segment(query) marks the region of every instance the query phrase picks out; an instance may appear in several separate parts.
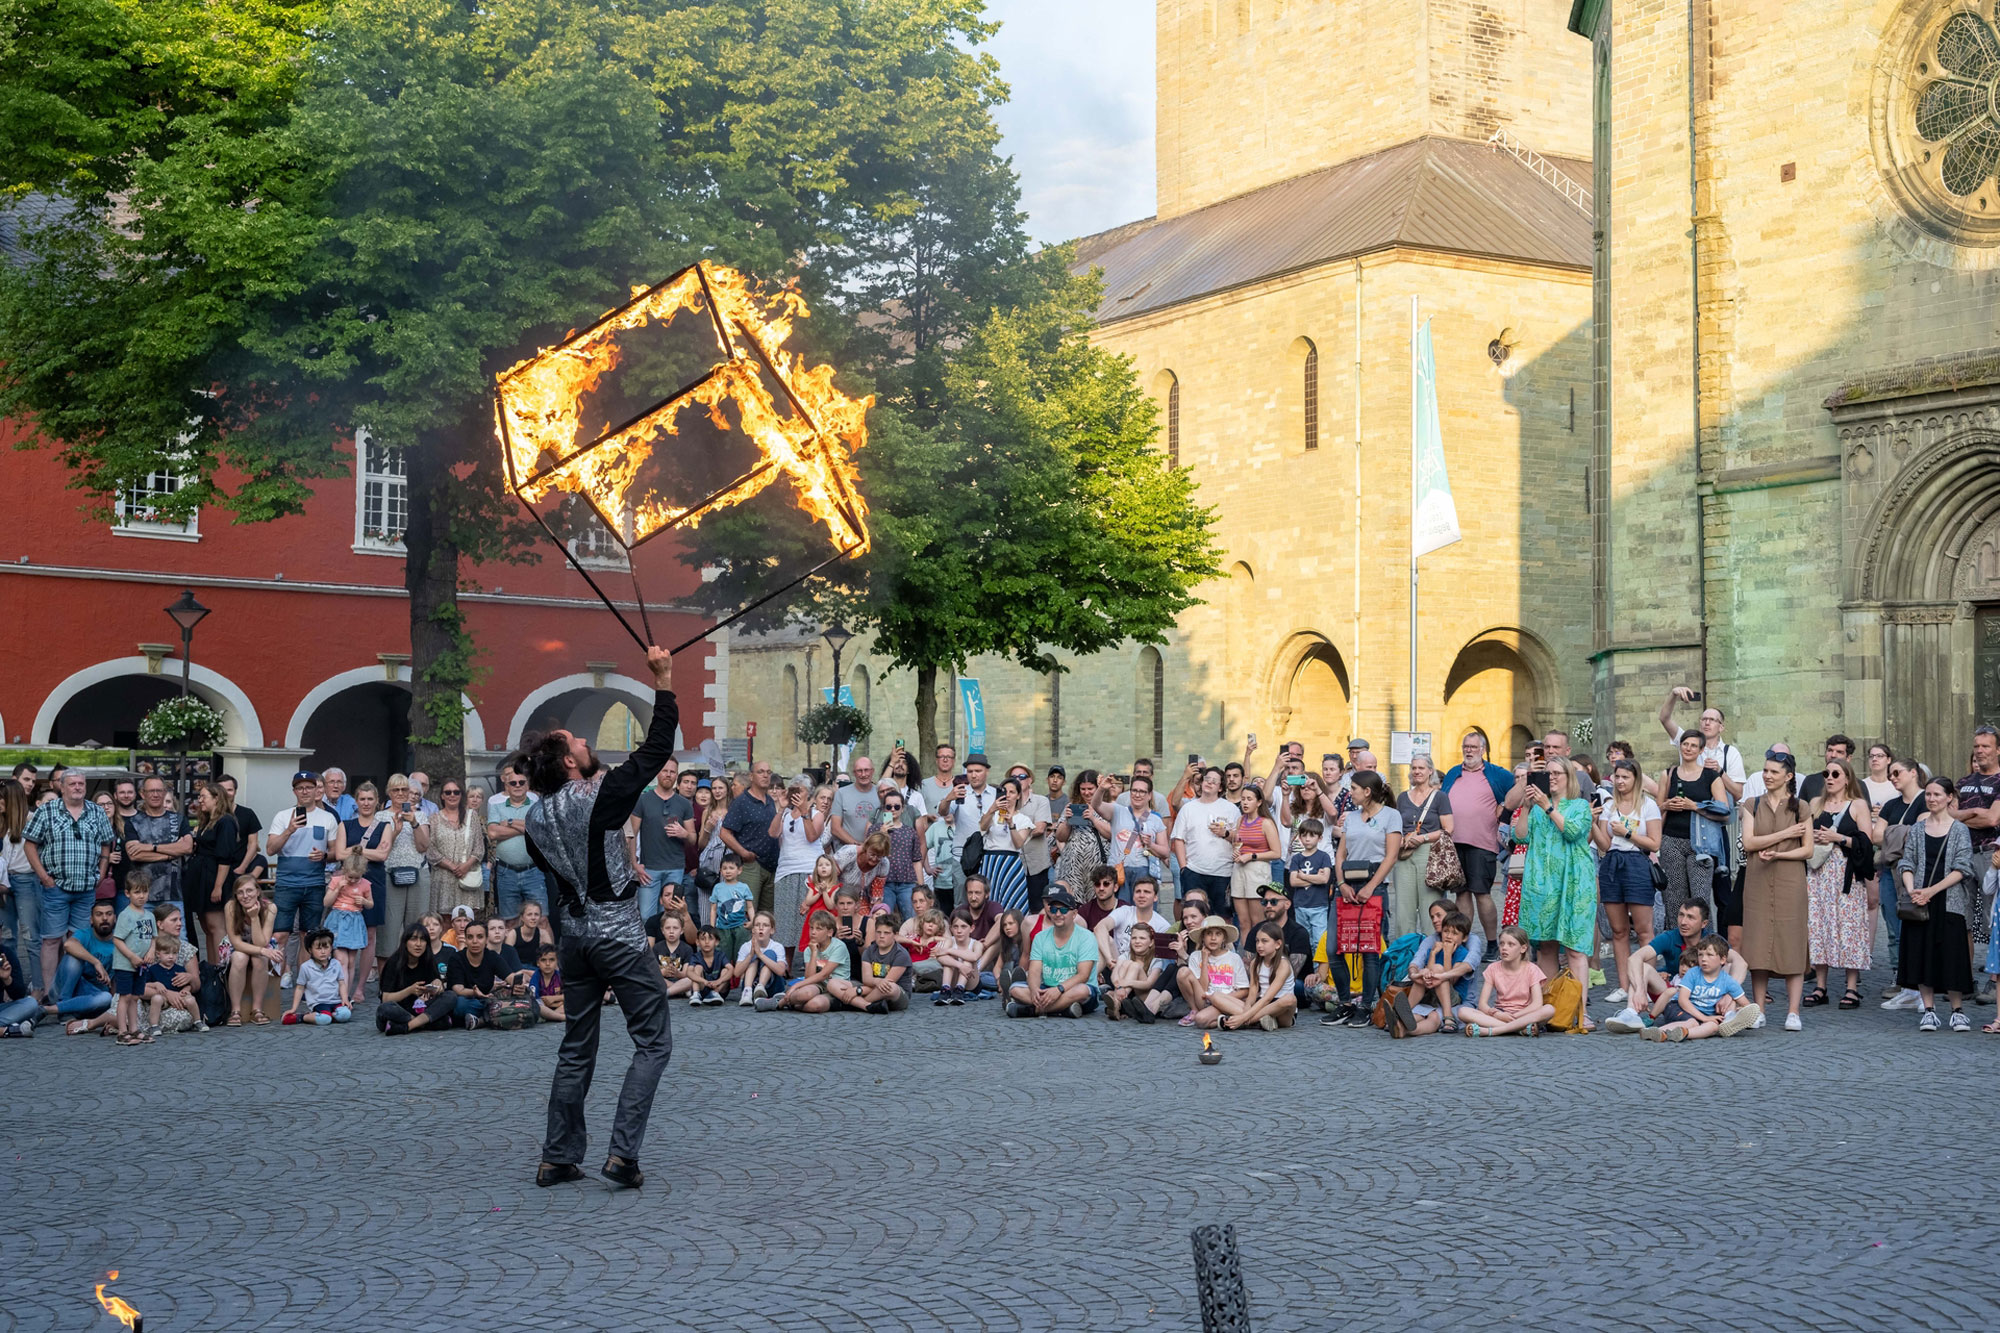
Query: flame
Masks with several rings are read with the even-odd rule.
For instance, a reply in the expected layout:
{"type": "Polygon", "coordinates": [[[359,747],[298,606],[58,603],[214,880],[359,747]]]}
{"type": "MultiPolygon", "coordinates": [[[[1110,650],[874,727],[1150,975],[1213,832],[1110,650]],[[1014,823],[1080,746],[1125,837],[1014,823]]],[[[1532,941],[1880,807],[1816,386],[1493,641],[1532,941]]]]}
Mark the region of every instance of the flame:
{"type": "MultiPolygon", "coordinates": [[[[98,1283],[95,1287],[96,1296],[105,1311],[119,1320],[124,1327],[132,1329],[142,1313],[117,1296],[106,1297],[105,1292],[106,1283],[98,1283]]],[[[117,1270],[110,1270],[107,1275],[107,1281],[116,1281],[119,1275],[117,1270]]]]}
{"type": "Polygon", "coordinates": [[[802,296],[788,288],[767,296],[733,268],[698,264],[654,288],[634,287],[632,301],[559,346],[523,360],[498,377],[501,422],[496,427],[523,499],[532,503],[555,489],[587,497],[606,515],[629,514],[628,545],[676,523],[696,524],[700,517],[656,498],[628,504],[627,491],[661,436],[677,434],[676,418],[683,406],[704,406],[717,429],[729,429],[721,406],[733,404],[763,463],[702,507],[707,509],[746,501],[782,476],[791,478],[801,510],[826,525],[836,546],[864,552],[870,543],[850,455],[866,443],[865,413],[875,400],[850,398],[835,387],[831,365],[808,366],[783,348],[796,319],[810,315],[802,296]],[[723,325],[751,340],[802,411],[781,410],[759,358],[734,345],[692,391],[668,401],[578,454],[581,400],[620,359],[615,335],[687,312],[707,319],[709,296],[723,325]]]}
{"type": "Polygon", "coordinates": [[[1205,1030],[1202,1035],[1202,1046],[1204,1052],[1211,1051],[1213,1047],[1212,1035],[1205,1030]]]}

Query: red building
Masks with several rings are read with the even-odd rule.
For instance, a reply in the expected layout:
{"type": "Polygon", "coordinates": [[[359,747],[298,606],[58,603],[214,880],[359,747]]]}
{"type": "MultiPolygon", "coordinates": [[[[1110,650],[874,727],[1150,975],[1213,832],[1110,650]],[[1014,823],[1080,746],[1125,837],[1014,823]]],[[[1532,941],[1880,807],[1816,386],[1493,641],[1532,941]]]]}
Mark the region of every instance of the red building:
{"type": "MultiPolygon", "coordinates": [[[[162,522],[149,504],[179,484],[171,473],[155,473],[122,495],[115,524],[90,520],[53,451],[14,451],[19,429],[0,422],[0,737],[12,745],[132,745],[146,709],[180,688],[180,633],[163,609],[187,587],[212,611],[193,636],[192,690],[221,709],[228,725],[222,756],[254,808],[268,809],[289,799],[287,779],[297,768],[343,767],[355,782],[407,766],[410,640],[400,535],[405,508],[400,463],[363,445],[352,480],[325,480],[302,515],[258,526],[233,524],[226,512],[204,510],[187,524],[162,522]]],[[[486,673],[469,699],[465,727],[469,772],[490,772],[526,730],[560,724],[593,737],[613,705],[625,704],[644,727],[652,698],[640,650],[557,551],[548,548],[539,564],[469,567],[464,573],[480,590],[461,597],[486,673]]],[[[696,578],[660,541],[635,554],[655,633],[670,648],[712,622],[671,604],[696,578]]],[[[676,658],[676,686],[682,702],[682,747],[700,743],[722,717],[726,658],[704,643],[676,658]]],[[[608,539],[584,557],[612,598],[629,603],[632,583],[621,553],[608,539]]]]}

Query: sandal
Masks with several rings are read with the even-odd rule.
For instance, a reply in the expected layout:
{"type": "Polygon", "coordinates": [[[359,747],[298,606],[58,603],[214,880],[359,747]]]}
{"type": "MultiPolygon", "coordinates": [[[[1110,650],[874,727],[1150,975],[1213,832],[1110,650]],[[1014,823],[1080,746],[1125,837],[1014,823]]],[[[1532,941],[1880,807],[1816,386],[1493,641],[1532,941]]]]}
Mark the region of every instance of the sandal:
{"type": "Polygon", "coordinates": [[[1829,992],[1823,987],[1816,987],[1805,996],[1802,1002],[1803,1006],[1808,1007],[1824,1006],[1830,1002],[1829,992]]]}
{"type": "Polygon", "coordinates": [[[66,1035],[80,1035],[88,1031],[88,1020],[78,1019],[70,1022],[65,1028],[66,1035]]]}
{"type": "Polygon", "coordinates": [[[1981,1032],[1989,1034],[2000,1035],[2000,1019],[1996,1019],[1995,1021],[1981,1027],[1981,1032]]]}
{"type": "Polygon", "coordinates": [[[226,1022],[225,1026],[230,1027],[239,1027],[243,1025],[243,1020],[240,1012],[232,1012],[226,1022]]]}
{"type": "Polygon", "coordinates": [[[1859,992],[1853,988],[1849,986],[1838,1004],[1839,1008],[1844,1010],[1857,1009],[1861,1006],[1862,998],[1859,992]]]}
{"type": "Polygon", "coordinates": [[[267,1025],[270,1021],[267,1015],[261,1010],[254,1010],[249,1021],[251,1025],[267,1025]]]}

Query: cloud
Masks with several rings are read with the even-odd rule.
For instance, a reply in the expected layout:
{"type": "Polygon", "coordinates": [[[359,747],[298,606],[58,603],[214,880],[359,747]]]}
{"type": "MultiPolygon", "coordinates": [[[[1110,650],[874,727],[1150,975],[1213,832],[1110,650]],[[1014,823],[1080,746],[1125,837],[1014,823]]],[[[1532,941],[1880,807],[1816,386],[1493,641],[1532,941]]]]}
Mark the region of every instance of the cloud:
{"type": "Polygon", "coordinates": [[[1011,157],[1020,176],[1029,232],[1039,241],[1054,242],[1084,235],[1150,215],[1154,210],[1154,1],[1144,0],[990,0],[987,14],[1003,26],[987,46],[1012,89],[1011,101],[995,110],[1003,137],[1001,151],[1011,157]]]}

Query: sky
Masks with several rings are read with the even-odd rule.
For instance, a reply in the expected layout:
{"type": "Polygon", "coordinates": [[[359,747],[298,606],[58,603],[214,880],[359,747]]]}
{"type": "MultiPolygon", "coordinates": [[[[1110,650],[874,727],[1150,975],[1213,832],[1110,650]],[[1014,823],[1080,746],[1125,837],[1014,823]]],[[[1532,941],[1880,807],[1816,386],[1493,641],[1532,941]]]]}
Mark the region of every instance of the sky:
{"type": "Polygon", "coordinates": [[[998,60],[1003,78],[1011,85],[1011,100],[995,112],[1003,135],[1001,152],[1011,157],[1020,179],[1029,232],[1039,242],[1059,242],[1149,216],[1154,210],[1154,0],[987,0],[987,14],[1003,26],[985,48],[998,60]]]}

